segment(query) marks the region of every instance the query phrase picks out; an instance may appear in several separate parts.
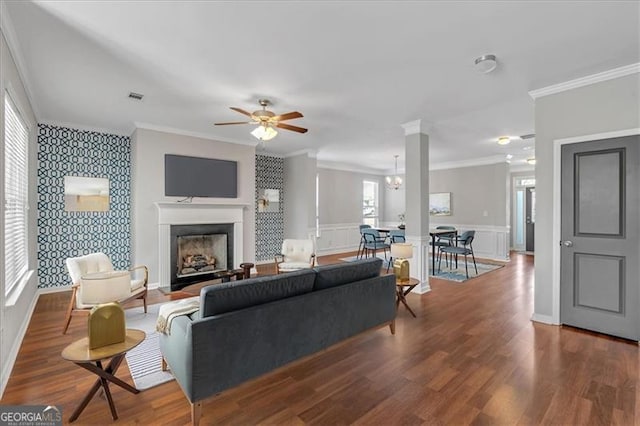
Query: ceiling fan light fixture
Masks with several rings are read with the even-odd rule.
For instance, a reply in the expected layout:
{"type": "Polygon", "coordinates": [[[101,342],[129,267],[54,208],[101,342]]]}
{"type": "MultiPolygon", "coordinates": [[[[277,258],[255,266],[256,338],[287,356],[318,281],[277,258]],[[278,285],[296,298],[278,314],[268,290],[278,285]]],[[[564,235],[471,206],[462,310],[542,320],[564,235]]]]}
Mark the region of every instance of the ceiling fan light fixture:
{"type": "Polygon", "coordinates": [[[273,127],[265,125],[260,125],[254,129],[251,134],[258,139],[263,141],[267,141],[273,139],[278,133],[273,127]]]}
{"type": "Polygon", "coordinates": [[[394,156],[395,160],[395,174],[392,176],[387,176],[385,179],[387,186],[391,189],[396,190],[400,188],[403,182],[403,180],[399,175],[398,177],[397,166],[397,160],[399,156],[400,155],[396,155],[394,156]]]}
{"type": "Polygon", "coordinates": [[[497,65],[497,61],[496,56],[492,54],[487,54],[489,55],[484,55],[479,57],[475,59],[475,65],[477,70],[482,73],[486,74],[491,72],[496,69],[497,65]]]}

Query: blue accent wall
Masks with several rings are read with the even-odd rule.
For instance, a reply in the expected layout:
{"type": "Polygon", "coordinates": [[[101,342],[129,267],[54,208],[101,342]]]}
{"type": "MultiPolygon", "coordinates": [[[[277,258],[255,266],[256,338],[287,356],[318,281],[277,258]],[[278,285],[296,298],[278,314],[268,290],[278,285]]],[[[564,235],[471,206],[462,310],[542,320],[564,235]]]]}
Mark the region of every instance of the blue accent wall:
{"type": "Polygon", "coordinates": [[[38,234],[37,243],[39,288],[52,288],[71,284],[64,259],[95,252],[104,252],[111,258],[115,269],[126,269],[130,266],[131,228],[130,222],[131,206],[131,161],[129,137],[43,124],[38,124],[38,166],[37,173],[38,207],[38,234]],[[105,212],[66,212],[64,208],[64,176],[108,178],[110,191],[110,209],[105,212]]]}

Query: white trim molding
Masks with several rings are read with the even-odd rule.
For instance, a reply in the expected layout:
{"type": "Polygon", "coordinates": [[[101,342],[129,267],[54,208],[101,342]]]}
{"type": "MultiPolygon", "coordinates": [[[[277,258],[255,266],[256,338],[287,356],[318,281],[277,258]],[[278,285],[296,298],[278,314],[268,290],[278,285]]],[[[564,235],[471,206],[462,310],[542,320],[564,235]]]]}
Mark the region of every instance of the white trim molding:
{"type": "Polygon", "coordinates": [[[192,137],[226,143],[244,145],[256,147],[260,142],[257,140],[252,140],[255,138],[245,140],[222,138],[206,133],[190,131],[183,129],[166,126],[151,124],[153,123],[134,122],[135,129],[130,132],[132,134],[137,129],[151,130],[160,132],[192,137]]]}
{"type": "Polygon", "coordinates": [[[497,164],[502,163],[507,163],[506,159],[504,155],[498,155],[496,156],[484,157],[472,159],[456,161],[430,164],[429,169],[432,170],[440,170],[460,168],[477,166],[497,164]]]}
{"type": "Polygon", "coordinates": [[[287,158],[305,154],[310,158],[316,158],[317,156],[317,151],[314,149],[301,149],[303,150],[298,150],[284,155],[285,158],[287,158]]]}
{"type": "Polygon", "coordinates": [[[410,267],[410,275],[420,280],[420,284],[413,289],[411,293],[422,294],[427,293],[431,291],[429,280],[429,272],[431,264],[429,258],[430,236],[413,236],[407,235],[405,239],[407,243],[412,244],[413,248],[413,254],[412,258],[408,259],[410,267]]]}
{"type": "Polygon", "coordinates": [[[354,164],[341,163],[337,162],[318,160],[317,163],[317,168],[322,169],[327,169],[343,171],[366,174],[383,176],[387,174],[384,170],[374,169],[354,164]]]}
{"type": "Polygon", "coordinates": [[[9,17],[9,14],[6,6],[6,2],[2,1],[0,4],[0,29],[6,40],[8,49],[16,66],[19,76],[22,82],[30,105],[37,122],[40,122],[40,115],[38,107],[34,101],[34,97],[31,89],[32,85],[29,79],[23,55],[18,42],[13,23],[9,17]]]}
{"type": "Polygon", "coordinates": [[[405,136],[419,133],[428,134],[430,129],[430,125],[426,122],[424,122],[420,119],[414,120],[400,125],[404,130],[405,136]]]}
{"type": "MultiPolygon", "coordinates": [[[[632,128],[623,130],[558,139],[553,141],[553,195],[552,256],[552,311],[550,324],[560,324],[560,299],[561,267],[560,263],[561,255],[560,245],[561,237],[561,151],[562,145],[621,137],[636,135],[640,135],[640,128],[632,128]]],[[[534,313],[536,317],[545,315],[534,313]]]]}
{"type": "Polygon", "coordinates": [[[458,231],[458,235],[467,230],[472,230],[476,231],[473,243],[472,243],[475,257],[505,262],[510,260],[510,226],[496,226],[482,225],[445,223],[431,224],[432,228],[443,225],[454,226],[458,231]]]}
{"type": "Polygon", "coordinates": [[[233,260],[235,265],[243,262],[243,211],[249,205],[237,203],[218,204],[204,203],[179,203],[157,202],[155,204],[158,211],[158,252],[159,286],[164,287],[170,287],[171,281],[170,248],[171,244],[170,233],[171,225],[209,224],[222,223],[233,223],[234,231],[233,260]]]}
{"type": "Polygon", "coordinates": [[[555,322],[553,316],[539,314],[533,313],[531,317],[531,321],[532,321],[549,325],[559,325],[559,322],[555,322]]]}
{"type": "Polygon", "coordinates": [[[636,73],[640,73],[640,63],[636,63],[616,68],[610,70],[595,74],[571,80],[561,83],[533,90],[528,92],[530,96],[534,99],[558,93],[593,84],[629,75],[636,73]]]}
{"type": "MultiPolygon", "coordinates": [[[[322,255],[334,254],[358,250],[360,239],[359,223],[344,223],[340,224],[319,225],[319,235],[316,239],[316,255],[322,255]]],[[[315,235],[315,228],[310,228],[309,233],[313,232],[315,235]]]]}

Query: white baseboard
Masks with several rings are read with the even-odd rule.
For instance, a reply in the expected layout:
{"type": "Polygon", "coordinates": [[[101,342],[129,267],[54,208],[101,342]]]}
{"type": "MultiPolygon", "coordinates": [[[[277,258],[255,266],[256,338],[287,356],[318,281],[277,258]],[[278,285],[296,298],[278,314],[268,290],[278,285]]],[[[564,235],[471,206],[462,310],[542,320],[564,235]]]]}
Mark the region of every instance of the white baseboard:
{"type": "Polygon", "coordinates": [[[554,321],[553,317],[549,315],[545,315],[534,313],[533,313],[531,317],[531,321],[542,323],[550,325],[559,325],[559,323],[555,321],[554,321]]]}
{"type": "Polygon", "coordinates": [[[1,375],[2,379],[0,383],[0,398],[1,398],[5,390],[19,351],[36,305],[39,298],[39,292],[36,292],[33,297],[24,320],[12,345],[11,349],[6,358],[6,362],[1,375]]]}
{"type": "Polygon", "coordinates": [[[36,291],[38,295],[46,294],[63,292],[72,290],[72,286],[70,285],[66,285],[62,286],[52,287],[40,288],[36,291]]]}

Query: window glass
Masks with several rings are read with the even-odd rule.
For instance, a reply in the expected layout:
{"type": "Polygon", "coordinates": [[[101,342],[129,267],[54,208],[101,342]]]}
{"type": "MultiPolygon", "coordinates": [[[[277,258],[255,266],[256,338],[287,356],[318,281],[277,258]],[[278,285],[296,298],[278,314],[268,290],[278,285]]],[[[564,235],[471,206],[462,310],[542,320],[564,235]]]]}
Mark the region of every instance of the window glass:
{"type": "Polygon", "coordinates": [[[363,181],[363,223],[376,227],[378,226],[379,207],[378,194],[378,182],[370,181],[363,181]]]}
{"type": "Polygon", "coordinates": [[[5,293],[9,293],[27,271],[28,260],[27,255],[27,218],[28,196],[28,161],[27,157],[28,137],[28,130],[15,105],[7,93],[5,93],[4,136],[4,159],[5,165],[4,188],[4,219],[5,275],[4,279],[5,285],[5,293]]]}

